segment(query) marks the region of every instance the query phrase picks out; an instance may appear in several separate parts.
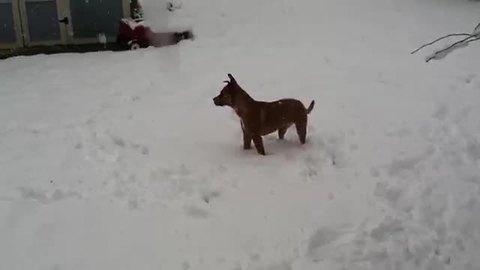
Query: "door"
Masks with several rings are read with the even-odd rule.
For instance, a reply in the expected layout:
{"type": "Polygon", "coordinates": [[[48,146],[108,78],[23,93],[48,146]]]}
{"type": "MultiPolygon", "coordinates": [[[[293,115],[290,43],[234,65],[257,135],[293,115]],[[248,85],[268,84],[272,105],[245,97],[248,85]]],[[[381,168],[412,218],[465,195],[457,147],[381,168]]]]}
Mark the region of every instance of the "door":
{"type": "Polygon", "coordinates": [[[110,42],[115,41],[117,36],[120,20],[124,17],[129,17],[129,0],[104,0],[100,1],[96,0],[64,0],[68,5],[67,9],[70,11],[71,24],[67,27],[70,34],[71,33],[70,42],[77,44],[104,42],[102,41],[110,42]],[[106,40],[101,39],[106,38],[106,40]]]}
{"type": "Polygon", "coordinates": [[[20,16],[18,10],[18,4],[17,0],[0,0],[0,49],[22,47],[23,43],[20,22],[20,16]]]}
{"type": "Polygon", "coordinates": [[[63,0],[20,0],[20,12],[22,19],[22,23],[24,34],[25,43],[27,46],[65,44],[67,41],[67,26],[69,23],[68,17],[62,16],[64,8],[62,4],[63,0]]]}

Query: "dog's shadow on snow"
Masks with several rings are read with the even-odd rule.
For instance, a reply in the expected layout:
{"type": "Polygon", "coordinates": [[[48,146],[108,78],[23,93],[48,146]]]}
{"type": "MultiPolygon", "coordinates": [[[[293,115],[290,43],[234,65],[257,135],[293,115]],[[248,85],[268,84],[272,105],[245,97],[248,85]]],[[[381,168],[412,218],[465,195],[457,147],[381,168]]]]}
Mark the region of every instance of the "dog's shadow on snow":
{"type": "MultiPolygon", "coordinates": [[[[279,157],[288,160],[306,159],[307,161],[314,160],[319,163],[340,168],[348,167],[347,149],[345,149],[346,138],[344,133],[329,133],[321,135],[312,132],[307,137],[306,144],[301,144],[297,135],[295,132],[287,133],[284,139],[279,139],[276,132],[262,137],[267,157],[279,157]]],[[[238,148],[237,153],[239,157],[251,157],[252,155],[259,156],[253,143],[250,150],[244,150],[241,143],[242,136],[239,132],[235,141],[238,148]]],[[[224,143],[231,148],[231,142],[224,143]]],[[[350,147],[354,149],[357,147],[350,147]]]]}
{"type": "MultiPolygon", "coordinates": [[[[263,137],[263,140],[266,151],[266,156],[281,156],[291,158],[300,154],[314,145],[308,138],[305,144],[301,144],[297,136],[293,136],[295,135],[287,136],[283,139],[279,139],[277,135],[272,134],[263,137]]],[[[252,148],[249,150],[256,153],[256,149],[252,142],[252,148]]]]}
{"type": "Polygon", "coordinates": [[[274,151],[277,152],[281,152],[288,151],[293,149],[297,149],[305,147],[308,147],[309,143],[309,141],[307,141],[305,145],[301,144],[298,138],[293,137],[287,137],[287,135],[284,139],[280,139],[276,136],[272,135],[268,135],[263,138],[264,140],[265,148],[271,150],[270,152],[274,151]]]}
{"type": "Polygon", "coordinates": [[[272,134],[264,137],[264,143],[267,150],[267,155],[278,156],[282,156],[289,160],[300,158],[306,158],[307,162],[312,159],[316,160],[317,163],[328,164],[335,167],[342,168],[347,166],[348,162],[344,147],[344,142],[342,137],[332,135],[324,137],[313,134],[309,137],[307,139],[306,143],[302,145],[296,135],[285,136],[285,139],[281,140],[272,134]]]}

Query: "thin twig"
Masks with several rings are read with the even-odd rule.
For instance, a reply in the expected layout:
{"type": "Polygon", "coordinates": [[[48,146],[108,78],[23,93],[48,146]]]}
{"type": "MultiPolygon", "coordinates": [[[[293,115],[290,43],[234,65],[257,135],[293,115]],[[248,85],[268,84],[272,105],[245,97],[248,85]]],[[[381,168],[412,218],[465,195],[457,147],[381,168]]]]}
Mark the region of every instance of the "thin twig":
{"type": "Polygon", "coordinates": [[[433,41],[423,45],[410,53],[413,54],[426,47],[432,45],[437,42],[441,40],[445,39],[449,37],[458,36],[466,36],[470,37],[472,36],[471,34],[463,33],[456,33],[454,34],[450,34],[439,38],[433,41]]]}
{"type": "Polygon", "coordinates": [[[431,56],[426,59],[426,62],[428,62],[431,60],[437,58],[435,57],[454,48],[458,45],[465,43],[462,45],[467,45],[471,42],[478,40],[480,40],[480,35],[470,35],[470,36],[466,38],[456,42],[445,48],[441,50],[437,51],[431,56]]]}
{"type": "Polygon", "coordinates": [[[479,30],[480,24],[480,23],[478,24],[477,25],[474,29],[474,33],[477,33],[478,28],[479,30]]]}

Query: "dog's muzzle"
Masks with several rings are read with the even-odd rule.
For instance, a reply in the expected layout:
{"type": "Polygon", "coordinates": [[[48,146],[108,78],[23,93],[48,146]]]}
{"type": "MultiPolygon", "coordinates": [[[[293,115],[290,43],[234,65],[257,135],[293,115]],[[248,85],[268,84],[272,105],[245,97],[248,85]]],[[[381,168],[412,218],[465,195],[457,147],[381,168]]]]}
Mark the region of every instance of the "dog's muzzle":
{"type": "Polygon", "coordinates": [[[218,97],[213,98],[213,101],[216,106],[223,106],[223,104],[221,102],[220,97],[216,96],[218,97]]]}

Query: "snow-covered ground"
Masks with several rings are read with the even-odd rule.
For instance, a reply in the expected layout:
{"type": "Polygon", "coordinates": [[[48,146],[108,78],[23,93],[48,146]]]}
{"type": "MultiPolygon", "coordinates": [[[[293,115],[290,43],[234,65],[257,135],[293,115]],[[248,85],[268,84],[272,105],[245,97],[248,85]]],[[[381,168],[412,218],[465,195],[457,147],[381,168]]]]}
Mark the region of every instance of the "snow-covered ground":
{"type": "Polygon", "coordinates": [[[424,64],[425,54],[409,55],[412,49],[445,33],[470,31],[479,22],[480,5],[472,1],[420,0],[301,0],[183,1],[182,15],[193,23],[196,39],[172,47],[123,52],[107,52],[11,58],[0,62],[0,269],[16,270],[157,269],[172,270],[223,269],[238,270],[383,269],[480,270],[480,75],[480,46],[474,45],[458,50],[442,60],[424,64]],[[301,147],[293,128],[287,132],[287,141],[277,141],[275,134],[265,138],[268,157],[242,150],[239,121],[230,109],[214,107],[212,99],[221,88],[229,71],[254,98],[270,100],[291,95],[306,103],[315,98],[316,106],[310,116],[308,143],[301,147]]]}

